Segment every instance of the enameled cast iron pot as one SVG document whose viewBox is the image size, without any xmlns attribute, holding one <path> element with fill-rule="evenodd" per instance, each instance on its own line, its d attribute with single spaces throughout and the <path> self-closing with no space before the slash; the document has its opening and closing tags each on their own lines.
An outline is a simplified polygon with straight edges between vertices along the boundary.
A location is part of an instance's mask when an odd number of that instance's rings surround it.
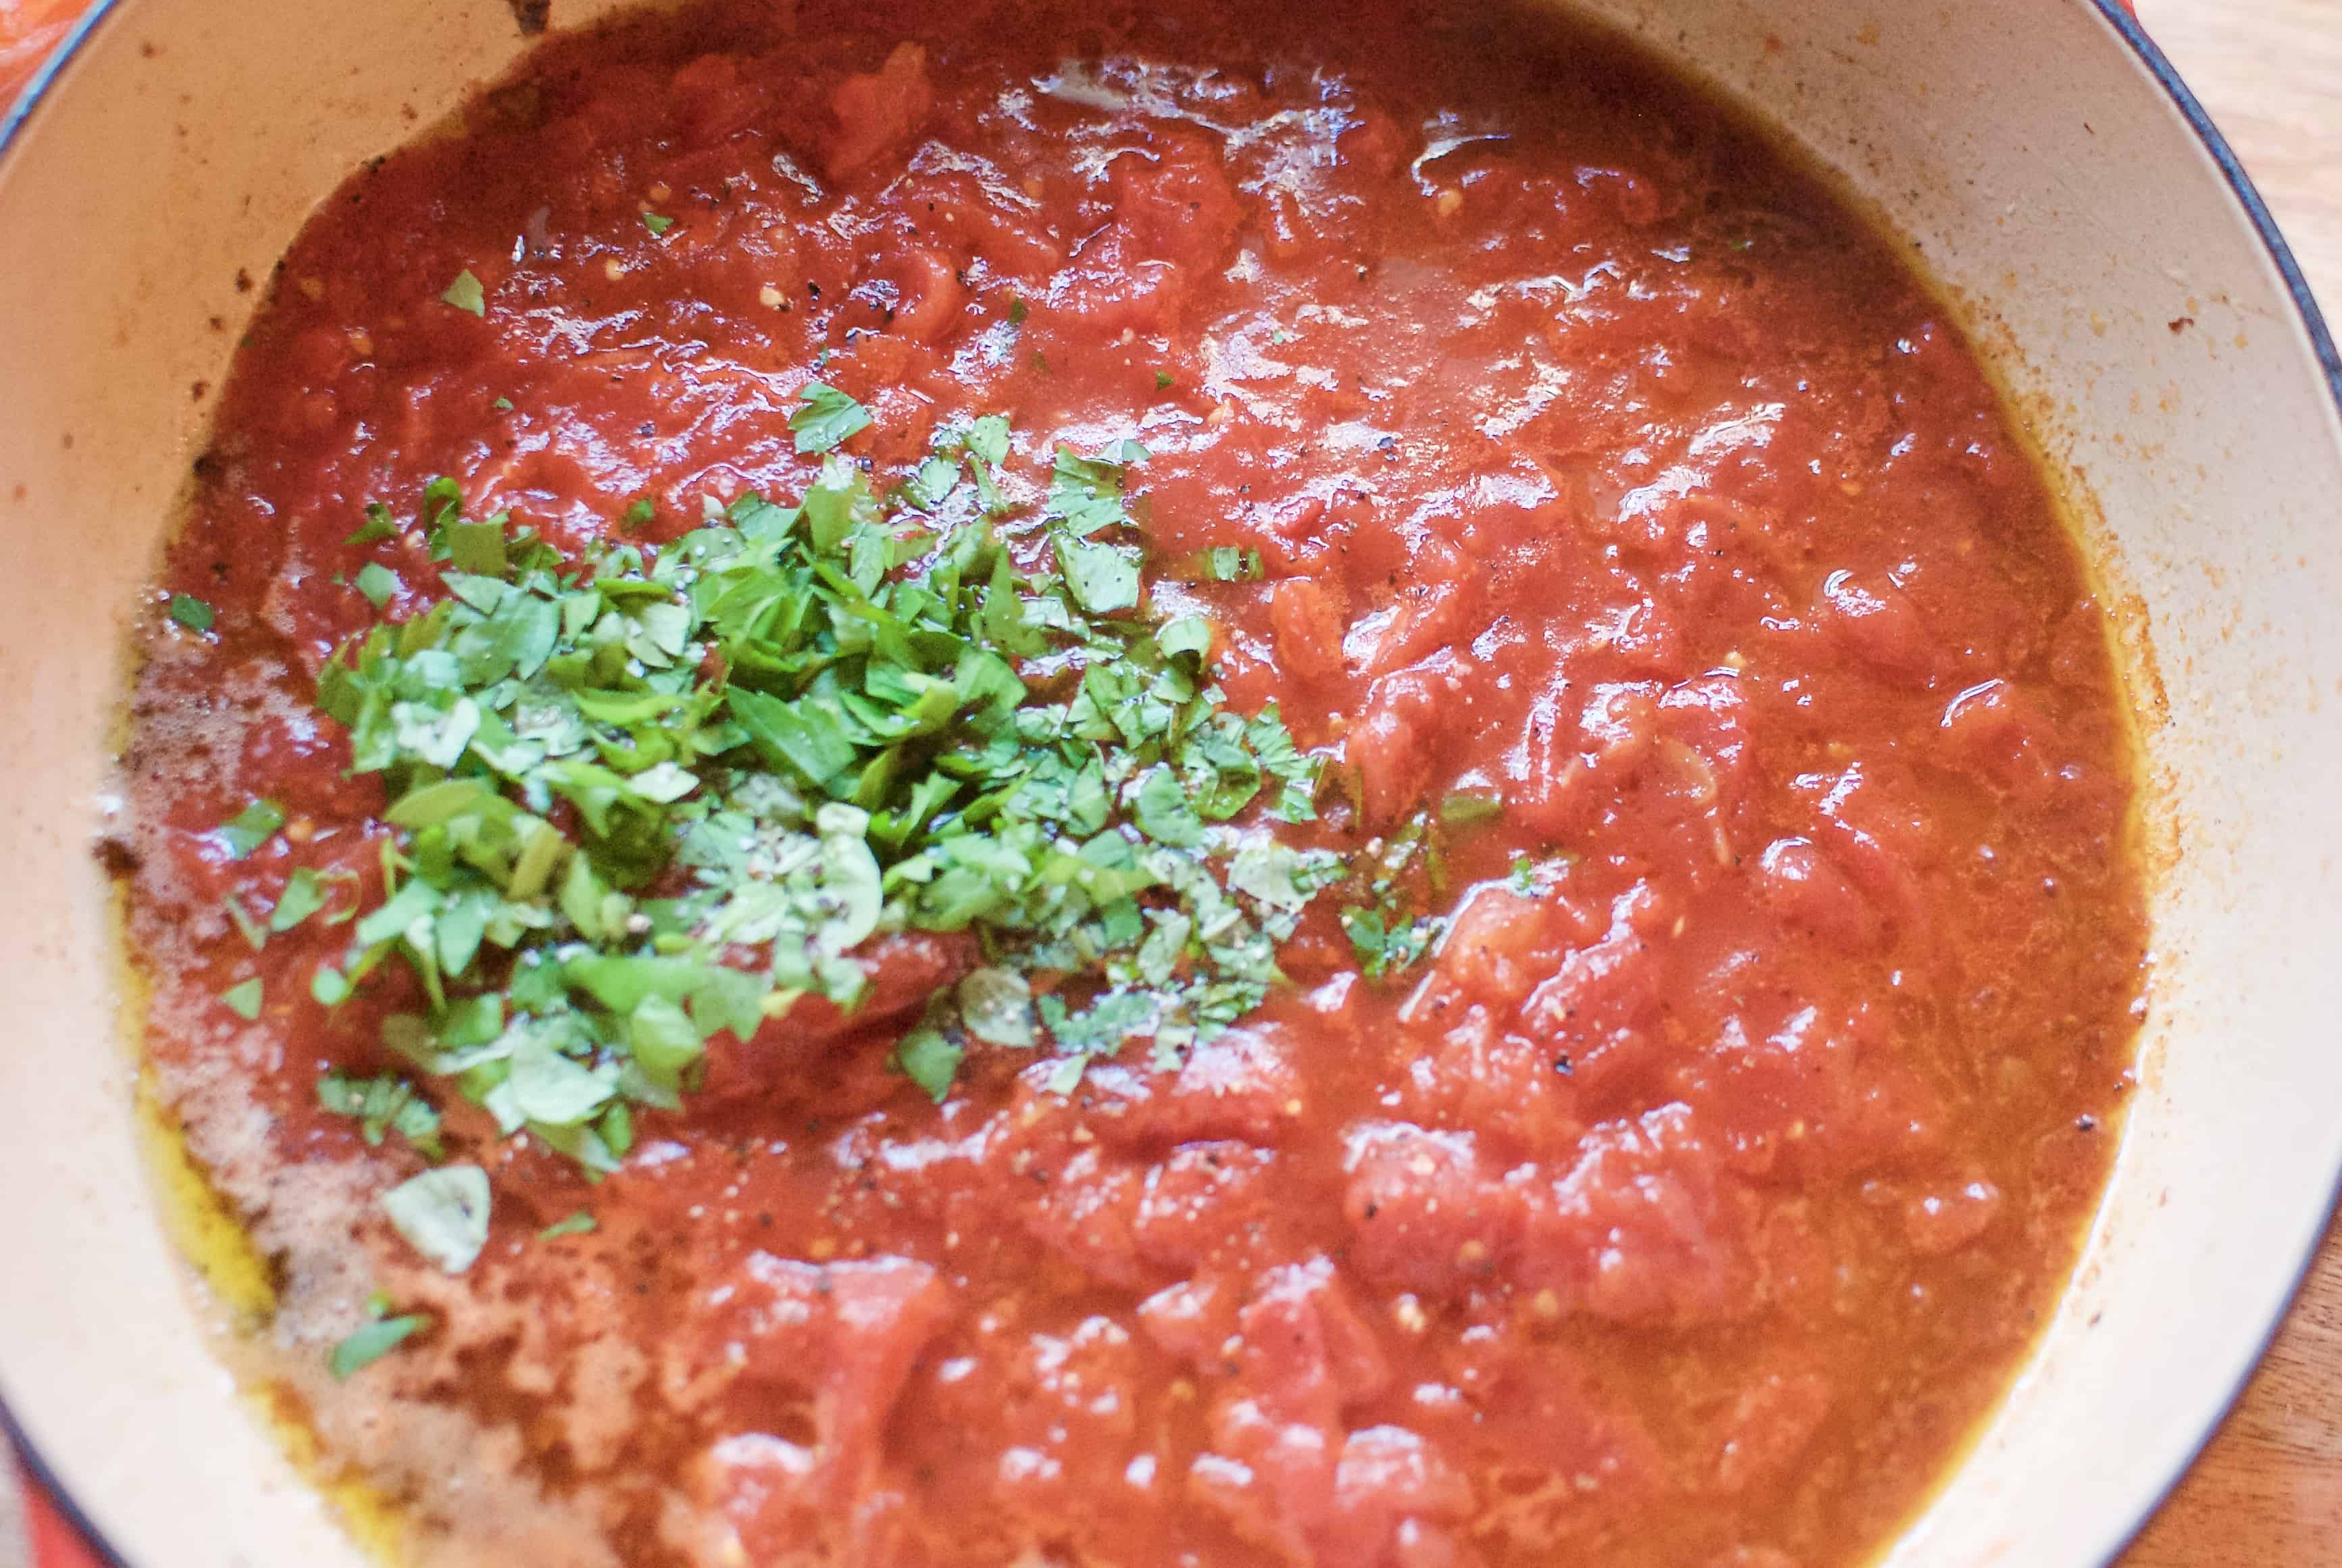
<svg viewBox="0 0 2342 1568">
<path fill-rule="evenodd" d="M 1898 1568 L 2105 1563 L 2134 1532 L 2218 1420 L 2282 1313 L 2322 1231 L 2342 1163 L 2342 442 L 2336 352 L 2266 213 L 2198 108 L 2129 20 L 2103 0 L 1593 0 L 1586 5 L 1738 99 L 1835 168 L 1946 286 L 2076 494 L 2086 544 L 2118 617 L 2144 732 L 2154 864 L 2154 973 L 2139 1084 L 2119 1165 L 2074 1283 L 2006 1409 L 1890 1560 Z M 208 1357 L 135 1143 L 106 885 L 93 854 L 129 623 L 208 414 L 208 400 L 273 263 L 312 206 L 355 165 L 435 121 L 526 45 L 505 0 L 110 0 L 0 129 L 0 1396 L 28 1453 L 109 1554 L 138 1568 L 355 1564 L 358 1558 Z M 558 0 L 555 25 L 583 23 L 609 0 Z"/>
</svg>

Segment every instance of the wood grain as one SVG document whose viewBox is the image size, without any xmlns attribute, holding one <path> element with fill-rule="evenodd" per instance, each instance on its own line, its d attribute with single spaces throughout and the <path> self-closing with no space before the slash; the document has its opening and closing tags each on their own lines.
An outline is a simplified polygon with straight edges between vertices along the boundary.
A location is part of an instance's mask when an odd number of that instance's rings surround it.
<svg viewBox="0 0 2342 1568">
<path fill-rule="evenodd" d="M 2342 1563 L 2342 1229 L 2330 1233 L 2307 1287 L 2241 1402 L 2172 1499 L 2123 1560 L 2122 1568 L 2316 1568 Z M 2139 0 L 2140 17 L 2226 133 L 2283 227 L 2315 292 L 2332 309 L 2342 309 L 2342 0 Z"/>
<path fill-rule="evenodd" d="M 2342 1230 L 2328 1240 L 2307 1288 L 2239 1404 L 2178 1491 L 2124 1559 L 2121 1568 L 2309 1568 L 2342 1564 Z M 2277 216 L 2318 296 L 2342 308 L 2342 0 L 2140 0 L 2141 17 L 2229 137 Z M 14 31 L 30 32 L 72 7 L 59 0 L 0 0 L 0 44 Z M 24 1559 L 10 1514 L 5 1454 L 0 1454 L 0 1568 L 20 1568 Z M 22 64 L 0 47 L 0 78 Z"/>
</svg>

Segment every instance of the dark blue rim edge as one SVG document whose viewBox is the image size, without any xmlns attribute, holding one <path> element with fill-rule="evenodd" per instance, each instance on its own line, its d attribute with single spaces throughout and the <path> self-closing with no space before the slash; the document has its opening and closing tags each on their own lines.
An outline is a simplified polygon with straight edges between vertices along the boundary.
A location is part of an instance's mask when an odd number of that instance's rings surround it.
<svg viewBox="0 0 2342 1568">
<path fill-rule="evenodd" d="M 2342 415 L 2342 358 L 2318 305 L 2273 215 L 2227 141 L 2170 62 L 2120 0 L 2088 0 L 2101 16 L 2141 61 L 2186 120 L 2244 210 L 2282 280 L 2313 348 L 2338 415 Z M 2220 1418 L 2209 1424 L 2176 1467 L 2157 1486 L 2154 1501 L 2100 1561 L 2109 1568 L 2147 1529 L 2228 1418 L 2290 1314 L 2323 1248 L 2323 1229 L 2300 1260 L 2283 1304 L 2264 1330 L 2258 1349 L 2223 1403 Z M 43 1491 L 63 1521 L 75 1530 L 105 1568 L 133 1568 L 126 1559 L 110 1543 L 30 1442 L 15 1414 L 0 1398 L 0 1428 L 25 1472 Z M 41 101 L 96 29 L 114 14 L 119 0 L 96 0 L 37 71 L 0 123 L 0 155 L 5 155 Z M 2342 1171 L 2337 1171 L 2327 1196 L 2328 1227 L 2342 1201 Z"/>
</svg>

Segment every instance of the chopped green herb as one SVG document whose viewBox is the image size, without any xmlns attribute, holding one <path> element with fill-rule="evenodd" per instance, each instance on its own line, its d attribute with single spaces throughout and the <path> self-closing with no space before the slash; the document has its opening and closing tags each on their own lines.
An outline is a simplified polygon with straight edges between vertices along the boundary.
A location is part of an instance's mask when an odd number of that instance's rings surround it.
<svg viewBox="0 0 2342 1568">
<path fill-rule="evenodd" d="M 402 585 L 397 574 L 378 562 L 368 562 L 355 575 L 354 585 L 372 604 L 378 609 L 385 605 Z"/>
<path fill-rule="evenodd" d="M 1022 296 L 1013 296 L 1007 316 L 1007 320 L 1012 326 L 1021 325 L 1027 318 L 1029 312 L 1027 303 Z"/>
<path fill-rule="evenodd" d="M 451 1275 L 466 1272 L 485 1247 L 489 1227 L 491 1197 L 487 1174 L 476 1165 L 456 1164 L 429 1170 L 384 1193 L 377 1201 L 395 1230 L 423 1255 Z"/>
<path fill-rule="evenodd" d="M 430 1160 L 445 1158 L 439 1134 L 441 1120 L 437 1111 L 405 1080 L 388 1073 L 360 1080 L 336 1071 L 328 1073 L 318 1082 L 318 1104 L 328 1112 L 358 1118 L 362 1135 L 369 1144 L 380 1146 L 389 1132 L 395 1131 Z"/>
<path fill-rule="evenodd" d="M 433 1321 L 429 1315 L 417 1313 L 391 1317 L 375 1317 L 336 1345 L 329 1355 L 328 1369 L 336 1381 L 345 1381 L 392 1351 Z"/>
<path fill-rule="evenodd" d="M 572 1235 L 594 1233 L 598 1223 L 591 1212 L 580 1210 L 542 1229 L 538 1233 L 540 1239 L 548 1240 Z"/>
<path fill-rule="evenodd" d="M 1075 600 L 1081 609 L 1097 615 L 1134 608 L 1139 602 L 1141 584 L 1140 554 L 1136 546 L 1092 543 L 1061 536 L 1054 543 L 1057 559 Z"/>
<path fill-rule="evenodd" d="M 905 1036 L 896 1048 L 896 1061 L 906 1074 L 939 1104 L 946 1097 L 966 1050 L 936 1028 L 925 1024 Z"/>
<path fill-rule="evenodd" d="M 1266 571 L 1261 553 L 1256 548 L 1218 546 L 1192 552 L 1166 563 L 1163 574 L 1178 581 L 1222 583 L 1259 580 Z"/>
<path fill-rule="evenodd" d="M 479 571 L 449 554 L 445 599 L 405 621 L 376 625 L 339 649 L 320 677 L 319 704 L 349 731 L 353 772 L 383 775 L 395 853 L 384 896 L 352 924 L 349 951 L 313 974 L 312 995 L 335 1005 L 385 961 L 405 964 L 425 1005 L 385 1022 L 385 1045 L 419 1074 L 601 1174 L 631 1148 L 636 1107 L 673 1107 L 696 1086 L 716 1036 L 746 1037 L 803 993 L 851 1008 L 868 984 L 854 952 L 878 932 L 977 930 L 992 955 L 897 1048 L 897 1064 L 929 1094 L 944 1095 L 968 1049 L 1050 1047 L 1074 1060 L 1146 1037 L 1163 1062 L 1244 1016 L 1283 980 L 1273 957 L 1312 896 L 1339 876 L 1337 856 L 1276 846 L 1236 819 L 1257 800 L 1291 821 L 1308 817 L 1320 764 L 1298 753 L 1273 709 L 1246 721 L 1207 681 L 1212 626 L 1197 617 L 1154 626 L 1138 618 L 1142 553 L 1123 497 L 1136 442 L 1089 458 L 1057 453 L 1044 513 L 1063 576 L 1020 571 L 995 523 L 1016 510 L 994 475 L 1012 450 L 1007 422 L 990 416 L 939 438 L 934 458 L 887 495 L 835 455 L 795 505 L 747 494 L 670 545 L 607 543 L 569 560 L 522 534 Z M 453 488 L 425 494 L 425 525 L 447 535 L 465 525 Z M 1056 987 L 1036 1005 L 1028 977 L 1045 972 Z"/>
<path fill-rule="evenodd" d="M 229 894 L 223 898 L 223 904 L 240 934 L 254 953 L 265 949 L 268 934 L 267 929 L 245 909 L 236 895 Z"/>
<path fill-rule="evenodd" d="M 444 303 L 478 316 L 485 316 L 485 290 L 479 279 L 468 268 L 460 272 L 440 296 Z"/>
<path fill-rule="evenodd" d="M 1124 505 L 1128 466 L 1149 456 L 1145 447 L 1133 439 L 1117 442 L 1098 457 L 1084 457 L 1061 445 L 1056 451 L 1045 514 L 1064 533 L 1084 539 L 1109 526 L 1129 525 L 1132 521 Z"/>
<path fill-rule="evenodd" d="M 1442 922 L 1426 917 L 1391 923 L 1383 911 L 1347 906 L 1341 911 L 1341 920 L 1362 971 L 1369 980 L 1379 980 L 1413 965 L 1427 953 L 1442 930 Z"/>
<path fill-rule="evenodd" d="M 1506 808 L 1502 796 L 1488 792 L 1466 791 L 1449 794 L 1442 802 L 1438 816 L 1444 825 L 1464 825 L 1487 821 L 1501 815 Z"/>
<path fill-rule="evenodd" d="M 174 594 L 169 599 L 167 610 L 170 618 L 179 624 L 197 633 L 209 633 L 213 628 L 216 619 L 215 608 L 205 601 L 183 594 Z"/>
<path fill-rule="evenodd" d="M 221 994 L 221 1000 L 233 1013 L 248 1021 L 256 1020 L 263 1003 L 263 982 L 255 977 L 238 983 Z"/>
<path fill-rule="evenodd" d="M 1316 819 L 1315 803 L 1324 771 L 1322 758 L 1300 753 L 1283 723 L 1278 704 L 1272 701 L 1246 725 L 1246 738 L 1267 774 L 1278 780 L 1282 787 L 1277 801 L 1271 806 L 1271 814 L 1287 823 L 1300 823 Z"/>
<path fill-rule="evenodd" d="M 1169 389 L 1175 383 L 1175 378 L 1168 371 L 1157 369 L 1155 374 L 1156 387 L 1158 392 Z"/>
<path fill-rule="evenodd" d="M 964 1025 L 968 1034 L 986 1043 L 1006 1047 L 1028 1048 L 1036 1043 L 1031 986 L 1025 977 L 1009 969 L 989 967 L 976 969 L 960 981 L 956 993 Z"/>
<path fill-rule="evenodd" d="M 676 219 L 662 215 L 646 208 L 640 214 L 642 223 L 653 236 L 661 237 L 675 225 Z"/>
<path fill-rule="evenodd" d="M 1443 889 L 1444 880 L 1439 847 L 1429 817 L 1419 814 L 1395 834 L 1371 841 L 1354 866 L 1354 884 L 1370 903 L 1345 903 L 1340 919 L 1366 979 L 1380 981 L 1418 964 L 1436 945 L 1447 927 L 1445 917 L 1413 913 Z"/>
<path fill-rule="evenodd" d="M 366 521 L 345 539 L 345 544 L 359 545 L 394 537 L 400 532 L 388 508 L 380 503 L 368 503 L 365 509 Z"/>
<path fill-rule="evenodd" d="M 506 563 L 507 544 L 504 528 L 496 517 L 478 522 L 452 520 L 443 524 L 439 531 L 446 547 L 450 564 L 457 571 L 477 576 L 495 576 L 504 572 Z"/>
<path fill-rule="evenodd" d="M 515 407 L 513 401 L 507 396 L 500 395 L 492 402 L 491 408 L 497 412 L 511 412 Z"/>
<path fill-rule="evenodd" d="M 808 384 L 801 394 L 805 400 L 788 420 L 799 454 L 827 453 L 872 423 L 868 411 L 846 394 L 818 381 Z"/>
<path fill-rule="evenodd" d="M 233 858 L 240 860 L 247 857 L 275 835 L 284 826 L 286 820 L 283 808 L 275 802 L 265 799 L 253 799 L 236 817 L 215 830 L 213 835 L 225 846 Z"/>
<path fill-rule="evenodd" d="M 621 517 L 621 526 L 629 532 L 636 531 L 656 520 L 656 504 L 649 496 L 644 496 L 632 503 Z"/>
</svg>

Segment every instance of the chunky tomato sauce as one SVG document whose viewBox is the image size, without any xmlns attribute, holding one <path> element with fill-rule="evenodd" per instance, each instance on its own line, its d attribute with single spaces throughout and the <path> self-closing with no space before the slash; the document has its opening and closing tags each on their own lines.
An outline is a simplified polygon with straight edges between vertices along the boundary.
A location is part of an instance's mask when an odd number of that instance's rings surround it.
<svg viewBox="0 0 2342 1568">
<path fill-rule="evenodd" d="M 301 233 L 244 343 L 162 584 L 215 611 L 207 631 L 158 615 L 135 695 L 121 845 L 159 1084 L 277 1274 L 276 1311 L 236 1354 L 313 1423 L 332 1460 L 404 1504 L 414 1553 L 429 1563 L 1227 1565 L 1808 1568 L 1860 1561 L 1892 1537 L 2003 1389 L 2060 1288 L 2107 1167 L 2129 1062 L 2144 940 L 2123 708 L 2099 610 L 2037 470 L 1962 338 L 1896 257 L 1807 177 L 1696 96 L 1593 39 L 1460 6 L 1250 7 L 1193 0 L 1128 9 L 802 2 L 649 17 L 547 45 L 461 123 L 355 175 Z M 419 540 L 346 544 L 373 500 L 406 514 L 435 474 L 572 552 L 652 503 L 633 539 L 672 539 L 746 489 L 794 498 L 815 474 L 787 421 L 816 375 L 872 413 L 842 450 L 892 484 L 956 421 L 1010 414 L 1009 475 L 1041 484 L 1053 444 L 1144 441 L 1130 488 L 1150 549 L 1148 614 L 1202 614 L 1230 706 L 1280 711 L 1335 781 L 1291 843 L 1364 856 L 1416 834 L 1436 950 L 1372 979 L 1324 899 L 1277 955 L 1289 982 L 1246 1022 L 1159 1071 L 1143 1041 L 1058 1094 L 1046 1049 L 973 1048 L 938 1105 L 888 1053 L 924 996 L 975 961 L 960 942 L 880 937 L 863 1009 L 786 1016 L 712 1054 L 683 1109 L 639 1114 L 634 1148 L 603 1181 L 446 1095 L 444 1140 L 495 1183 L 489 1244 L 461 1276 L 416 1257 L 371 1202 L 426 1161 L 318 1106 L 319 1074 L 396 1069 L 376 1035 L 415 987 L 388 970 L 330 1009 L 309 980 L 349 939 L 323 914 L 252 948 L 222 905 L 267 911 L 305 866 L 340 900 L 379 894 L 384 794 L 314 698 L 328 654 L 378 617 L 355 579 L 369 560 L 399 567 L 392 619 L 443 596 Z M 343 1382 L 324 1366 L 375 1293 L 431 1326 Z M 1258 577 L 1176 582 L 1159 564 L 1223 546 L 1260 553 Z M 240 859 L 215 830 L 265 794 L 287 820 Z M 478 314 L 442 297 L 461 271 L 481 283 Z M 257 977 L 256 1019 L 220 998 Z"/>
</svg>

